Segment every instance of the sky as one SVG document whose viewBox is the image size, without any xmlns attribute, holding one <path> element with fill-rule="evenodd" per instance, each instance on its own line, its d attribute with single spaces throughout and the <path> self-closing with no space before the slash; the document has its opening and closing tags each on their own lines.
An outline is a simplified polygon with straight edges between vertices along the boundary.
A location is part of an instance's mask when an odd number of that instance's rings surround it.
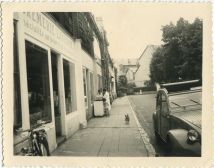
<svg viewBox="0 0 214 168">
<path fill-rule="evenodd" d="M 162 44 L 162 33 L 161 29 L 163 25 L 166 25 L 173 21 L 174 25 L 180 17 L 182 17 L 192 23 L 196 17 L 201 19 L 205 16 L 204 11 L 206 10 L 207 6 L 199 4 L 169 4 L 156 4 L 148 3 L 146 4 L 138 4 L 121 5 L 107 5 L 102 8 L 98 8 L 92 11 L 95 17 L 102 17 L 103 21 L 104 28 L 107 33 L 107 38 L 109 42 L 109 51 L 111 58 L 115 59 L 134 58 L 139 58 L 141 54 L 147 45 L 151 44 L 158 45 Z"/>
</svg>

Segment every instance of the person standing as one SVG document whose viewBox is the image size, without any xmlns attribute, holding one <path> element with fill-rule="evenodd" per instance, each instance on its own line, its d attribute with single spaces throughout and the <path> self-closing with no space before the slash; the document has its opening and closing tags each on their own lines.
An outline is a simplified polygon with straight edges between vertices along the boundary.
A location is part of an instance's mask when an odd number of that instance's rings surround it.
<svg viewBox="0 0 214 168">
<path fill-rule="evenodd" d="M 105 115 L 107 116 L 111 115 L 110 114 L 111 107 L 109 94 L 107 90 L 105 89 L 103 89 L 103 97 L 104 107 Z"/>
<path fill-rule="evenodd" d="M 96 96 L 96 100 L 102 100 L 103 98 L 102 90 L 100 89 L 99 88 L 97 95 Z"/>
</svg>

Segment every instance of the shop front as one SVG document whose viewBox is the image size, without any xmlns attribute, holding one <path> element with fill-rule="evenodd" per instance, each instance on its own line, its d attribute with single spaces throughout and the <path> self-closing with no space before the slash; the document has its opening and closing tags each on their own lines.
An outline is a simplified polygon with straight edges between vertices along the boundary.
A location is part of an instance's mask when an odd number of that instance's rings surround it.
<svg viewBox="0 0 214 168">
<path fill-rule="evenodd" d="M 20 129 L 25 130 L 35 126 L 39 120 L 51 122 L 44 126 L 47 133 L 50 150 L 53 151 L 57 146 L 60 141 L 72 135 L 78 129 L 80 124 L 86 125 L 86 118 L 84 106 L 84 90 L 82 69 L 81 48 L 80 40 L 74 40 L 53 19 L 49 15 L 41 13 L 15 13 L 14 16 L 14 129 Z M 19 153 L 20 149 L 23 145 L 26 137 L 18 135 L 14 132 L 14 154 Z M 91 75 L 89 71 L 87 77 L 90 81 Z"/>
</svg>

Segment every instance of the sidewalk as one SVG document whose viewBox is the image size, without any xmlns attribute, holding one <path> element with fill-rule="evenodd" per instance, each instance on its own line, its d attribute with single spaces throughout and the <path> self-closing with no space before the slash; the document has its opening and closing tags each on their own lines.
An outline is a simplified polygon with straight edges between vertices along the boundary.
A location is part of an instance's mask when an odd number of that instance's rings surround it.
<svg viewBox="0 0 214 168">
<path fill-rule="evenodd" d="M 140 126 L 134 114 L 127 97 L 117 98 L 113 103 L 112 108 L 110 113 L 110 117 L 104 117 L 94 118 L 89 121 L 86 129 L 79 130 L 70 138 L 63 144 L 56 149 L 52 154 L 52 156 L 104 156 L 102 157 L 123 156 L 129 157 L 136 156 L 154 156 L 154 151 L 151 146 L 146 137 L 147 136 L 144 131 Z M 128 113 L 130 117 L 130 121 L 129 124 L 126 124 L 124 114 Z"/>
</svg>

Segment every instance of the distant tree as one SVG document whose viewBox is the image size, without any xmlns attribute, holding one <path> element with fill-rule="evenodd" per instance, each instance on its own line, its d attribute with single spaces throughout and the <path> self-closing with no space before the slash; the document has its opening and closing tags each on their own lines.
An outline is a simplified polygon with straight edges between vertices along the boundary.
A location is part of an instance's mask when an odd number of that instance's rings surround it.
<svg viewBox="0 0 214 168">
<path fill-rule="evenodd" d="M 145 82 L 144 80 L 144 85 L 147 87 L 153 87 L 154 85 L 154 83 L 150 80 L 146 80 Z"/>
<path fill-rule="evenodd" d="M 118 86 L 121 87 L 127 87 L 127 79 L 125 75 L 121 75 L 117 78 L 119 78 L 118 81 Z"/>
<path fill-rule="evenodd" d="M 127 83 L 127 87 L 130 88 L 136 87 L 135 83 L 133 82 L 129 82 L 131 83 Z"/>
<path fill-rule="evenodd" d="M 163 48 L 159 47 L 153 55 L 150 66 L 150 77 L 152 82 L 160 82 L 158 83 L 165 81 L 165 59 L 164 55 L 163 51 L 164 52 Z"/>
<path fill-rule="evenodd" d="M 165 43 L 161 47 L 157 49 L 153 56 L 150 66 L 150 73 L 151 81 L 156 82 L 172 82 L 181 80 L 202 79 L 202 31 L 203 25 L 202 20 L 196 18 L 192 24 L 182 18 L 180 18 L 174 26 L 171 22 L 169 25 L 163 26 L 162 31 L 162 41 Z"/>
<path fill-rule="evenodd" d="M 134 89 L 136 86 L 134 82 L 131 82 L 127 84 L 127 94 L 134 94 Z"/>
<path fill-rule="evenodd" d="M 127 93 L 127 86 L 128 82 L 127 84 L 127 79 L 125 75 L 122 75 L 118 76 L 117 88 L 117 92 L 118 96 L 120 96 Z"/>
</svg>

